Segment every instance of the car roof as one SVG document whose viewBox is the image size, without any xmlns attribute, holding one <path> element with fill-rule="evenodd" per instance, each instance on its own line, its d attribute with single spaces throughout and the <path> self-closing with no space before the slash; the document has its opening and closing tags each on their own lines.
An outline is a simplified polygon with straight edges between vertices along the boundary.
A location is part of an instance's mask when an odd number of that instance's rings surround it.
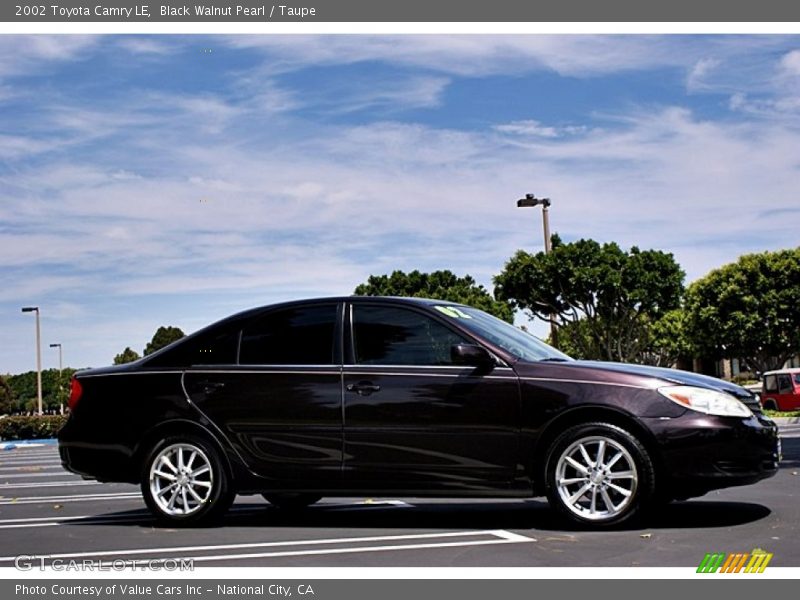
<svg viewBox="0 0 800 600">
<path fill-rule="evenodd" d="M 763 373 L 764 376 L 768 375 L 779 374 L 793 374 L 800 373 L 800 367 L 793 368 L 789 368 L 770 371 Z"/>
<path fill-rule="evenodd" d="M 463 304 L 446 300 L 416 297 L 398 296 L 370 296 L 353 295 L 349 296 L 338 296 L 301 299 L 265 305 L 250 310 L 257 310 L 302 304 L 309 304 L 329 302 L 355 302 L 404 303 L 428 306 L 441 305 L 464 306 Z"/>
<path fill-rule="evenodd" d="M 249 308 L 226 317 L 211 325 L 217 325 L 231 321 L 250 317 L 269 310 L 295 306 L 325 303 L 339 303 L 343 302 L 362 303 L 367 302 L 371 303 L 404 304 L 429 307 L 436 306 L 466 306 L 462 304 L 450 301 L 426 298 L 395 296 L 368 296 L 352 295 L 350 296 L 342 296 L 320 297 L 292 300 Z"/>
</svg>

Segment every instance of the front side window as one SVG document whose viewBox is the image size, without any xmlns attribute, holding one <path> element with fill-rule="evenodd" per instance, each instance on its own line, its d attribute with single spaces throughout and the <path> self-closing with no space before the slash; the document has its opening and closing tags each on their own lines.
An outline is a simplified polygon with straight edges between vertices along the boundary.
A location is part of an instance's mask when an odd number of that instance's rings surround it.
<svg viewBox="0 0 800 600">
<path fill-rule="evenodd" d="M 334 365 L 334 345 L 337 304 L 325 304 L 303 307 L 294 307 L 271 312 L 243 328 L 239 362 L 244 365 Z"/>
<path fill-rule="evenodd" d="M 416 311 L 396 307 L 370 306 L 354 305 L 353 310 L 353 332 L 356 364 L 376 365 L 450 366 L 454 364 L 451 357 L 451 349 L 454 344 L 467 343 L 464 338 L 440 323 Z"/>
</svg>

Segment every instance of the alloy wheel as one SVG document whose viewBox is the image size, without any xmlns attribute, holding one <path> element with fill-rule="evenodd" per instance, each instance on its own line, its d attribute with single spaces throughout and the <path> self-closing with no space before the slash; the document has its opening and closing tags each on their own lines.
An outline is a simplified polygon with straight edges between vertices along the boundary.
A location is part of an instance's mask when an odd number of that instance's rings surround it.
<svg viewBox="0 0 800 600">
<path fill-rule="evenodd" d="M 161 450 L 152 461 L 149 476 L 149 485 L 151 497 L 161 512 L 171 517 L 183 517 L 197 513 L 210 499 L 214 484 L 214 474 L 211 461 L 202 449 L 190 443 L 177 443 L 168 446 Z"/>
<path fill-rule="evenodd" d="M 612 520 L 628 509 L 635 498 L 639 478 L 636 463 L 629 451 L 617 441 L 608 437 L 596 435 L 581 438 L 573 442 L 561 453 L 556 464 L 555 481 L 558 494 L 564 505 L 570 512 L 582 519 L 597 522 Z"/>
</svg>

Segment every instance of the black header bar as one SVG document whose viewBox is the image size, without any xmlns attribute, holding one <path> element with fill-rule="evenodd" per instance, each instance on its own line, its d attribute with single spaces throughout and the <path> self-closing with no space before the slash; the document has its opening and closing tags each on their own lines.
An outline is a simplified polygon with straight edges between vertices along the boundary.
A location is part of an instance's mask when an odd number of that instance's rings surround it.
<svg viewBox="0 0 800 600">
<path fill-rule="evenodd" d="M 643 0 L 480 0 L 314 0 L 268 2 L 264 0 L 210 0 L 204 1 L 154 0 L 4 0 L 0 5 L 0 22 L 313 22 L 521 22 L 525 23 L 554 22 L 800 22 L 800 3 L 783 0 L 760 0 L 756 2 L 744 0 L 675 0 L 665 1 Z"/>
</svg>

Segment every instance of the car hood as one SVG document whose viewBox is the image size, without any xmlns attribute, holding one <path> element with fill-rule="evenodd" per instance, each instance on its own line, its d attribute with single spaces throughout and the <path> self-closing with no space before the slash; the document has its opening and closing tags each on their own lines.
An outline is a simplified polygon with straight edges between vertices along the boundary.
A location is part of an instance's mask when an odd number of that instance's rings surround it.
<svg viewBox="0 0 800 600">
<path fill-rule="evenodd" d="M 622 363 L 591 361 L 573 361 L 564 365 L 573 365 L 585 368 L 628 374 L 637 376 L 657 378 L 670 383 L 681 385 L 688 385 L 713 389 L 725 392 L 739 398 L 752 398 L 751 392 L 735 384 L 713 377 L 701 374 L 668 368 Z"/>
</svg>

